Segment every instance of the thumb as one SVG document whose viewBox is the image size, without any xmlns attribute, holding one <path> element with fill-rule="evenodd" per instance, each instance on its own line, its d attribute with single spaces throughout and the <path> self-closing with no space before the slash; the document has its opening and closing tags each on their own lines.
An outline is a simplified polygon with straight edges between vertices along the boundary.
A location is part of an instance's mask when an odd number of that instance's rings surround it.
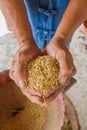
<svg viewBox="0 0 87 130">
<path fill-rule="evenodd" d="M 9 75 L 12 80 L 14 80 L 14 81 L 20 88 L 27 87 L 27 81 L 28 83 L 26 72 L 27 71 L 20 67 L 18 68 L 12 69 L 9 71 Z"/>
</svg>

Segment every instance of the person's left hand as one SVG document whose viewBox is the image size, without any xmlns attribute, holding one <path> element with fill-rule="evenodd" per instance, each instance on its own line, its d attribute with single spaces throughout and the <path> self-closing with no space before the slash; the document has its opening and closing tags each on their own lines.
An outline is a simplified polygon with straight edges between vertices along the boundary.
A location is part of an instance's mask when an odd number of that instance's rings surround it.
<svg viewBox="0 0 87 130">
<path fill-rule="evenodd" d="M 45 99 L 45 104 L 47 104 L 51 101 L 55 99 L 57 96 L 58 95 L 62 92 L 63 92 L 65 88 L 67 83 L 72 76 L 76 73 L 76 69 L 74 65 L 72 56 L 71 54 L 64 44 L 60 43 L 57 39 L 53 38 L 44 50 L 43 52 L 44 54 L 48 54 L 49 56 L 53 57 L 58 61 L 60 66 L 59 77 L 58 76 L 59 80 L 61 86 L 52 93 L 46 98 Z"/>
</svg>

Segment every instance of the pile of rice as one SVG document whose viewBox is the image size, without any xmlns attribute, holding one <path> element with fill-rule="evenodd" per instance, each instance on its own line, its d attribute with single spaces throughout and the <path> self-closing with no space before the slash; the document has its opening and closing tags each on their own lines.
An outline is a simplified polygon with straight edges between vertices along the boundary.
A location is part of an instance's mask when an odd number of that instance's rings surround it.
<svg viewBox="0 0 87 130">
<path fill-rule="evenodd" d="M 46 121 L 46 113 L 47 115 L 46 110 L 46 108 L 43 108 L 38 105 L 34 104 L 29 101 L 26 101 L 25 105 L 24 103 L 24 109 L 20 111 L 18 112 L 20 113 L 18 113 L 12 117 L 11 116 L 8 120 L 4 121 L 0 127 L 0 130 L 42 130 L 43 127 Z"/>
<path fill-rule="evenodd" d="M 52 91 L 53 89 L 58 88 L 59 82 L 58 78 L 59 72 L 59 65 L 58 61 L 54 58 L 47 55 L 43 56 L 40 56 L 35 59 L 28 64 L 27 69 L 28 80 L 29 82 L 28 87 L 33 88 L 42 93 L 42 95 L 46 95 Z"/>
</svg>

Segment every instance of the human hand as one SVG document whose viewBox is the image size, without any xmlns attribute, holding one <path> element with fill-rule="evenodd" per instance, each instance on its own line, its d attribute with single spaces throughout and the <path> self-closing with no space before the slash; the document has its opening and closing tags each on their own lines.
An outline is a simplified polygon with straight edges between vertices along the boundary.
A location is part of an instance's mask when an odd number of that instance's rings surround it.
<svg viewBox="0 0 87 130">
<path fill-rule="evenodd" d="M 26 69 L 27 63 L 35 58 L 40 55 L 42 55 L 42 53 L 38 48 L 36 45 L 24 45 L 20 47 L 16 55 L 13 60 L 12 64 L 12 68 L 10 70 L 10 74 L 9 72 L 11 79 L 13 79 L 17 85 L 17 87 L 18 85 L 24 95 L 33 103 L 38 103 L 36 104 L 42 105 L 43 101 L 41 97 L 40 98 L 41 94 L 39 92 L 33 89 L 31 89 L 28 87 L 27 86 L 27 82 L 28 82 L 27 78 Z"/>
<path fill-rule="evenodd" d="M 46 104 L 48 103 L 57 97 L 57 95 L 64 91 L 64 90 L 66 86 L 66 84 L 72 76 L 76 73 L 76 69 L 74 65 L 72 56 L 68 49 L 67 50 L 66 46 L 60 43 L 59 43 L 57 39 L 53 38 L 44 50 L 44 52 L 43 50 L 44 54 L 47 54 L 53 57 L 59 62 L 60 68 L 59 75 L 60 87 L 57 89 L 50 95 L 45 99 Z"/>
</svg>

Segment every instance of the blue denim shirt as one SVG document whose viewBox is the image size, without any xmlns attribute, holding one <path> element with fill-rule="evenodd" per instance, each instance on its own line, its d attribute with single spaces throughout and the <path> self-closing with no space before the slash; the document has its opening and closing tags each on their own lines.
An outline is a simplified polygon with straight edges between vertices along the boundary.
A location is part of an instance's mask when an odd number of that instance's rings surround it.
<svg viewBox="0 0 87 130">
<path fill-rule="evenodd" d="M 37 45 L 41 50 L 43 50 L 49 42 L 50 40 L 53 36 L 61 20 L 63 15 L 70 0 L 24 0 L 25 5 L 27 10 L 28 16 L 30 23 L 33 35 Z"/>
</svg>

